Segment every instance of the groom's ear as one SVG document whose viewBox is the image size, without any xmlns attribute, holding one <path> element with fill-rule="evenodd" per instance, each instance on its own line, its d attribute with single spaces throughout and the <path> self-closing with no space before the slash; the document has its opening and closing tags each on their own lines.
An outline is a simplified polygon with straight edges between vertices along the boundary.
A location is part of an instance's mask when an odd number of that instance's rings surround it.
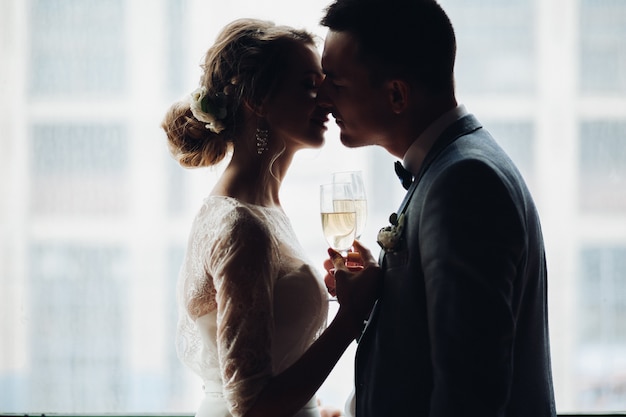
<svg viewBox="0 0 626 417">
<path fill-rule="evenodd" d="M 409 104 L 410 92 L 411 91 L 410 86 L 406 81 L 399 79 L 392 79 L 387 82 L 388 93 L 389 97 L 389 101 L 391 108 L 394 113 L 399 114 L 406 110 Z"/>
</svg>

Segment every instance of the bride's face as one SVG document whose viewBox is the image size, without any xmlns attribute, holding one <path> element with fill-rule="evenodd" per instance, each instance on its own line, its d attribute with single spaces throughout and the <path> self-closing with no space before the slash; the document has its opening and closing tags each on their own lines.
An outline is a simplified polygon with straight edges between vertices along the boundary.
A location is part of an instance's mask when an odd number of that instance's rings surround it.
<svg viewBox="0 0 626 417">
<path fill-rule="evenodd" d="M 302 148 L 311 148 L 320 147 L 324 141 L 328 111 L 318 106 L 316 102 L 317 90 L 323 79 L 319 53 L 314 45 L 297 44 L 292 47 L 287 74 L 280 84 L 272 98 L 266 103 L 266 117 L 270 130 L 270 140 L 281 139 L 284 143 L 287 151 L 295 151 Z"/>
</svg>

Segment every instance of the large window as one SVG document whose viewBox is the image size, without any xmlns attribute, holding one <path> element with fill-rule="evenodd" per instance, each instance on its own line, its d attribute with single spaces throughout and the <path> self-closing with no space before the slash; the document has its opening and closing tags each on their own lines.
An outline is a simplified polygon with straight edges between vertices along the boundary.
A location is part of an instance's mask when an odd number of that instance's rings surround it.
<svg viewBox="0 0 626 417">
<path fill-rule="evenodd" d="M 111 0 L 5 0 L 0 3 L 0 211 L 0 413 L 193 413 L 202 394 L 201 382 L 178 361 L 173 344 L 176 321 L 175 285 L 192 217 L 223 167 L 194 171 L 182 169 L 169 157 L 160 121 L 169 104 L 197 88 L 201 58 L 221 27 L 236 17 L 259 17 L 309 29 L 323 37 L 326 31 L 317 24 L 329 0 L 299 1 Z M 458 99 L 476 116 L 517 163 L 536 200 L 542 221 L 548 255 L 551 335 L 558 412 L 626 411 L 626 102 L 626 3 L 622 0 L 440 0 L 456 27 L 458 40 L 457 79 Z M 376 250 L 375 236 L 405 195 L 393 172 L 393 158 L 379 148 L 345 150 L 339 143 L 337 128 L 331 125 L 324 149 L 298 153 L 283 187 L 282 201 L 304 246 L 321 271 L 326 245 L 318 223 L 317 187 L 334 171 L 358 169 L 364 172 L 370 216 L 362 241 Z M 352 388 L 354 344 L 320 390 L 321 401 L 341 406 Z"/>
</svg>

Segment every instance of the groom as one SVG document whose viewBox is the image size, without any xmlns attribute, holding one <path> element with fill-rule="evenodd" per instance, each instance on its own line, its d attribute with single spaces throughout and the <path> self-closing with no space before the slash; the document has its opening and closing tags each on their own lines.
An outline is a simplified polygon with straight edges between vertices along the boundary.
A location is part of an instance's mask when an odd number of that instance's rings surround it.
<svg viewBox="0 0 626 417">
<path fill-rule="evenodd" d="M 318 92 L 318 102 L 332 113 L 341 131 L 341 142 L 349 148 L 377 144 L 399 159 L 410 173 L 405 181 L 408 191 L 398 211 L 399 224 L 388 229 L 397 239 L 382 238 L 386 246 L 378 259 L 383 272 L 383 291 L 358 344 L 355 375 L 356 417 L 421 416 L 501 416 L 534 417 L 555 416 L 548 332 L 546 267 L 542 234 L 534 202 L 516 167 L 481 124 L 455 98 L 453 72 L 456 48 L 454 32 L 448 17 L 436 2 L 425 0 L 335 0 L 327 9 L 321 23 L 329 29 L 324 46 L 322 64 L 326 77 Z M 336 279 L 358 279 L 359 273 L 337 272 Z"/>
</svg>

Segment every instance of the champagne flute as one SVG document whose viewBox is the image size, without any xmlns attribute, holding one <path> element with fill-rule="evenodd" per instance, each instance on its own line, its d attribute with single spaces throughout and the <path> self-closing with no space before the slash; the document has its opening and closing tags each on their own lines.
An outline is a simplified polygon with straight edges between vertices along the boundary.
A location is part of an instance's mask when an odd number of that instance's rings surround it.
<svg viewBox="0 0 626 417">
<path fill-rule="evenodd" d="M 357 216 L 355 202 L 352 192 L 352 185 L 349 183 L 343 183 L 336 182 L 329 184 L 320 185 L 320 207 L 323 233 L 330 247 L 339 252 L 347 260 L 348 252 L 352 246 L 355 236 L 357 225 Z M 337 297 L 329 297 L 328 301 L 337 301 Z M 328 272 L 334 275 L 334 268 Z M 346 261 L 346 266 L 350 263 Z"/>
<path fill-rule="evenodd" d="M 345 172 L 336 172 L 332 174 L 332 183 L 350 183 L 352 190 L 352 194 L 354 199 L 356 212 L 356 226 L 355 237 L 358 241 L 361 237 L 365 228 L 367 216 L 367 205 L 365 189 L 361 171 L 349 171 Z"/>
<path fill-rule="evenodd" d="M 332 183 L 320 185 L 320 208 L 323 233 L 330 247 L 346 256 L 348 251 L 351 247 L 355 237 L 357 222 L 356 208 L 351 185 L 348 183 Z"/>
</svg>

